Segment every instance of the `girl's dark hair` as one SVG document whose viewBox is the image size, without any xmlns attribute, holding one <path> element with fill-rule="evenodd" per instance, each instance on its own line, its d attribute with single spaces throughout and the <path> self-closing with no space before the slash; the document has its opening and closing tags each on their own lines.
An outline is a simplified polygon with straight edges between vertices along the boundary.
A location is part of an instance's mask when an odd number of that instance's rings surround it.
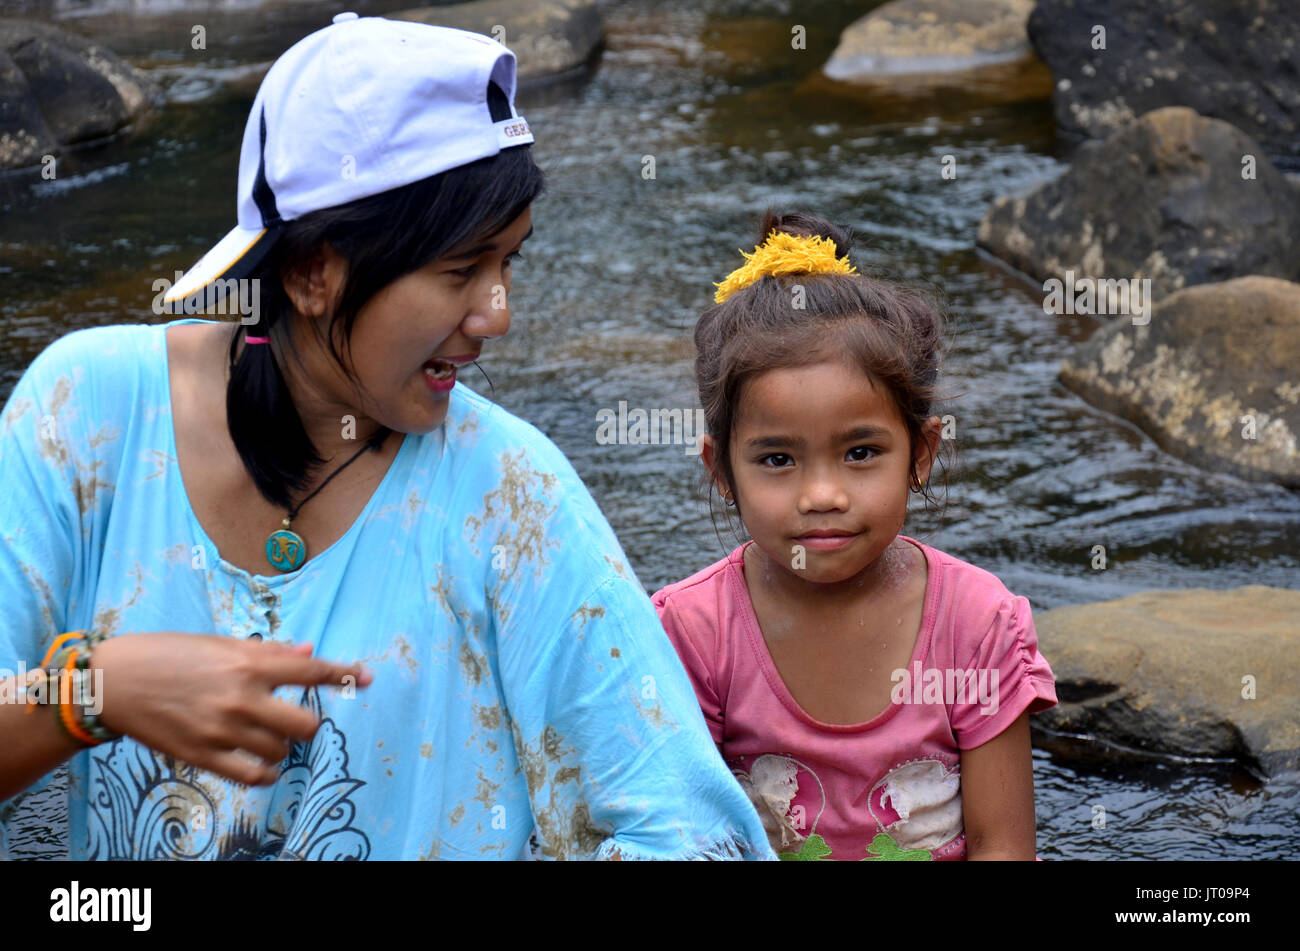
<svg viewBox="0 0 1300 951">
<path fill-rule="evenodd" d="M 292 334 L 294 305 L 283 287 L 282 275 L 301 271 L 324 241 L 346 260 L 347 272 L 341 298 L 326 327 L 313 324 L 315 334 L 350 380 L 355 378 L 335 346 L 337 332 L 348 349 L 357 317 L 367 300 L 390 283 L 466 243 L 494 235 L 523 213 L 544 189 L 543 174 L 534 163 L 530 146 L 520 146 L 388 192 L 308 214 L 289 223 L 265 259 L 252 274 L 259 299 L 260 322 L 244 327 L 245 334 L 273 337 L 300 360 Z M 230 347 L 231 372 L 226 401 L 229 428 L 235 445 L 264 498 L 287 509 L 305 487 L 313 469 L 323 464 L 303 426 L 270 346 L 245 346 L 236 360 L 240 334 L 235 334 Z M 504 95 L 493 87 L 488 98 L 494 119 L 511 115 Z"/>
<path fill-rule="evenodd" d="M 802 274 L 764 277 L 702 313 L 695 326 L 695 375 L 709 435 L 716 441 L 716 472 L 734 495 L 735 484 L 730 447 L 743 389 L 748 382 L 767 370 L 805 366 L 831 358 L 846 358 L 887 392 L 907 430 L 912 459 L 939 396 L 936 386 L 942 356 L 943 320 L 940 305 L 928 293 L 861 274 Z M 837 256 L 847 255 L 852 244 L 850 233 L 816 216 L 767 210 L 760 227 L 759 244 L 773 231 L 805 236 L 820 236 L 835 243 Z M 936 501 L 930 482 L 919 484 L 913 464 L 910 487 L 930 503 Z M 702 487 L 707 493 L 714 487 L 712 473 L 706 473 Z M 940 443 L 940 456 L 953 451 L 946 441 Z M 736 511 L 741 512 L 742 500 L 736 496 Z"/>
</svg>

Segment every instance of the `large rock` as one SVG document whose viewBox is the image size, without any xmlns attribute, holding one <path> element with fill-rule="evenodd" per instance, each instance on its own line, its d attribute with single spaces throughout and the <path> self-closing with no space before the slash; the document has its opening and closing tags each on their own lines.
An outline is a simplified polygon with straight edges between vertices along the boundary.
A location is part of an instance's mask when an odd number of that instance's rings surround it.
<svg viewBox="0 0 1300 951">
<path fill-rule="evenodd" d="M 1027 24 L 1030 42 L 1058 79 L 1053 102 L 1057 122 L 1066 132 L 1102 138 L 1129 120 L 1162 106 L 1183 105 L 1205 115 L 1229 120 L 1255 138 L 1280 165 L 1300 166 L 1300 83 L 1296 79 L 1300 57 L 1300 4 L 1289 0 L 1040 0 Z M 1094 27 L 1105 27 L 1105 49 L 1094 49 Z"/>
<path fill-rule="evenodd" d="M 822 70 L 832 79 L 851 81 L 914 73 L 940 73 L 961 71 L 1033 56 L 1025 28 L 1034 0 L 892 0 L 846 27 L 832 56 Z"/>
<path fill-rule="evenodd" d="M 1087 144 L 1064 174 L 1020 197 L 999 197 L 980 223 L 977 243 L 1038 280 L 1067 280 L 1066 271 L 1088 278 L 1148 278 L 1156 300 L 1187 285 L 1220 281 L 1251 274 L 1300 279 L 1300 257 L 1294 244 L 1300 232 L 1300 194 L 1264 157 L 1258 144 L 1227 122 L 1201 117 L 1187 108 L 1159 109 L 1120 129 L 1106 141 Z M 1244 177 L 1243 156 L 1253 156 L 1253 178 Z"/>
<path fill-rule="evenodd" d="M 1145 326 L 1119 321 L 1099 331 L 1062 364 L 1060 380 L 1092 403 L 1138 425 L 1167 452 L 1203 467 L 1300 489 L 1300 373 L 1300 285 L 1267 277 L 1247 277 L 1221 284 L 1204 285 L 1180 291 L 1161 302 Z"/>
<path fill-rule="evenodd" d="M 603 43 L 603 23 L 595 0 L 474 0 L 453 5 L 426 7 L 384 14 L 390 19 L 403 19 L 500 36 L 493 32 L 499 27 L 504 29 L 504 43 L 516 54 L 519 82 L 527 82 L 564 75 L 585 66 Z"/>
<path fill-rule="evenodd" d="M 148 112 L 162 98 L 158 85 L 103 47 L 47 23 L 13 19 L 0 19 L 0 168 L 17 168 L 38 164 L 44 154 L 57 154 L 65 147 L 108 137 Z"/>
<path fill-rule="evenodd" d="M 1057 679 L 1058 706 L 1035 716 L 1035 722 L 1051 729 L 1088 734 L 1142 751 L 1198 757 L 1231 757 L 1267 772 L 1282 772 L 1300 767 L 1300 591 L 1254 586 L 1226 590 L 1149 591 L 1108 602 L 1060 608 L 1034 615 L 1040 646 Z"/>
</svg>

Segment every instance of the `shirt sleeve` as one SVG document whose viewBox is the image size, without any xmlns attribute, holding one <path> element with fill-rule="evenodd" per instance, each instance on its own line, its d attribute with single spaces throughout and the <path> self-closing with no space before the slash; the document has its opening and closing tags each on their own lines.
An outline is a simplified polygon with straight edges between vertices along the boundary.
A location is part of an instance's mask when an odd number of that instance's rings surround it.
<svg viewBox="0 0 1300 951">
<path fill-rule="evenodd" d="M 23 374 L 6 403 L 0 425 L 0 572 L 0 669 L 14 672 L 18 664 L 37 665 L 54 637 L 68 629 L 69 603 L 82 559 L 83 510 L 93 504 L 98 487 L 95 470 L 81 459 L 87 450 L 77 396 L 77 369 L 69 358 L 70 340 L 67 336 L 44 350 Z"/>
<path fill-rule="evenodd" d="M 1033 714 L 1057 704 L 1053 673 L 1040 651 L 1029 602 L 1026 598 L 1009 594 L 999 604 L 990 627 L 963 671 L 967 679 L 963 702 L 953 703 L 950 719 L 959 750 L 977 748 L 1000 734 L 1027 710 Z"/>
<path fill-rule="evenodd" d="M 540 858 L 703 859 L 774 859 L 758 816 L 714 748 L 688 680 L 650 602 L 598 507 L 560 451 L 542 437 L 544 444 L 506 466 L 514 498 L 512 518 L 501 525 L 499 579 L 487 582 L 494 609 L 501 680 L 519 761 L 527 783 Z"/>
<path fill-rule="evenodd" d="M 713 666 L 698 645 L 695 636 L 697 632 L 689 631 L 685 620 L 679 614 L 675 606 L 664 592 L 660 590 L 652 600 L 666 633 L 687 673 L 714 743 L 719 745 L 723 742 L 725 713 L 716 684 Z"/>
</svg>

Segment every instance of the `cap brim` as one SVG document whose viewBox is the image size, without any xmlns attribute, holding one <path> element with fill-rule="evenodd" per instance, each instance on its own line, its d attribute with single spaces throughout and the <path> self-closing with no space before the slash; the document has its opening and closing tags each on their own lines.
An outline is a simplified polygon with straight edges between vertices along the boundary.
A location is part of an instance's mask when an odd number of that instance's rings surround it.
<svg viewBox="0 0 1300 951">
<path fill-rule="evenodd" d="M 171 314 L 187 313 L 192 314 L 205 312 L 222 301 L 236 286 L 233 282 L 247 278 L 263 260 L 279 235 L 281 228 L 253 230 L 236 227 L 207 252 L 163 297 L 163 308 Z"/>
</svg>

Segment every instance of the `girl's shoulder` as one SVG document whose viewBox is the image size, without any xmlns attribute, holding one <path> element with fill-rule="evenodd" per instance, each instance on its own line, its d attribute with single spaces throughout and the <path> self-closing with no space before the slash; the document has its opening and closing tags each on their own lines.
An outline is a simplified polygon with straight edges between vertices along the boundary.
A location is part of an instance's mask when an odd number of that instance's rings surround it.
<svg viewBox="0 0 1300 951">
<path fill-rule="evenodd" d="M 899 537 L 914 544 L 926 555 L 928 572 L 925 614 L 930 620 L 936 633 L 944 632 L 953 642 L 976 644 L 998 630 L 1013 631 L 1032 626 L 1030 600 L 1010 591 L 995 574 L 970 562 L 906 536 Z"/>
<path fill-rule="evenodd" d="M 741 544 L 725 557 L 681 580 L 664 586 L 654 593 L 651 600 L 661 612 L 671 602 L 677 609 L 689 606 L 707 609 L 711 606 L 715 608 L 722 602 L 735 596 L 734 582 L 739 577 L 743 586 L 743 553 L 745 545 Z"/>
</svg>

